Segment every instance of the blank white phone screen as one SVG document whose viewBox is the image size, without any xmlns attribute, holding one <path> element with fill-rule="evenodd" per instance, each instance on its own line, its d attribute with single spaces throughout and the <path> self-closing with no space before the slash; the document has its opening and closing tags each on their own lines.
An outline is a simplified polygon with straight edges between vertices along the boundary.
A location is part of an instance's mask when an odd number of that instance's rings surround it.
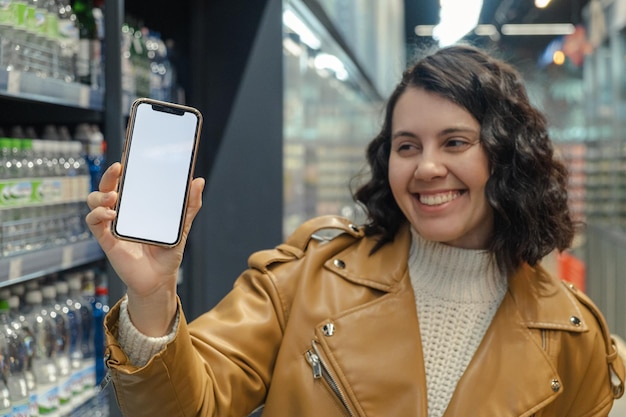
<svg viewBox="0 0 626 417">
<path fill-rule="evenodd" d="M 198 121 L 196 115 L 190 112 L 185 112 L 181 115 L 153 110 L 151 103 L 140 103 L 138 107 L 132 130 L 132 138 L 126 151 L 128 155 L 118 210 L 116 232 L 122 236 L 168 244 L 176 244 L 182 224 L 182 218 L 195 143 L 195 138 Z"/>
</svg>

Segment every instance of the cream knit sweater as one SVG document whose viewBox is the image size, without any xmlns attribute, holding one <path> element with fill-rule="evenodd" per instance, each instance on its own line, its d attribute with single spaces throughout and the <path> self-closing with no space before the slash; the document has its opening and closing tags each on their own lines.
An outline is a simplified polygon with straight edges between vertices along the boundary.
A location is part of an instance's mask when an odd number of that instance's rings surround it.
<svg viewBox="0 0 626 417">
<path fill-rule="evenodd" d="M 506 278 L 495 265 L 493 257 L 485 251 L 461 249 L 425 240 L 412 230 L 413 237 L 409 259 L 409 271 L 415 295 L 424 354 L 427 388 L 429 417 L 443 416 L 457 384 L 481 341 L 507 289 Z M 157 338 L 146 337 L 133 326 L 127 311 L 127 302 L 124 298 L 121 305 L 118 341 L 135 366 L 143 366 L 174 337 L 178 321 L 169 335 Z"/>
<path fill-rule="evenodd" d="M 484 250 L 470 250 L 457 248 L 424 239 L 412 230 L 413 240 L 409 257 L 409 271 L 415 295 L 423 349 L 427 384 L 428 412 L 429 417 L 438 417 L 443 416 L 457 384 L 478 347 L 507 289 L 506 277 L 497 269 L 493 256 Z"/>
</svg>

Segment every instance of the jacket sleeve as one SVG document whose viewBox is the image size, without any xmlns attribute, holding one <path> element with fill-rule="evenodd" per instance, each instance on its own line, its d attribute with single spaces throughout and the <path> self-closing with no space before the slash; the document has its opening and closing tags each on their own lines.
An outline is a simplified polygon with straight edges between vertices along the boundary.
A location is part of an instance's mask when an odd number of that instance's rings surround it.
<svg viewBox="0 0 626 417">
<path fill-rule="evenodd" d="M 233 289 L 215 308 L 188 324 L 179 302 L 180 320 L 175 338 L 143 367 L 133 366 L 117 341 L 119 318 L 119 302 L 107 315 L 105 322 L 107 344 L 106 362 L 110 371 L 118 403 L 124 415 L 130 417 L 146 415 L 175 416 L 240 416 L 247 415 L 263 403 L 271 378 L 273 368 L 282 338 L 284 317 L 278 292 L 270 276 L 250 268 L 240 276 Z"/>
<path fill-rule="evenodd" d="M 362 232 L 347 220 L 332 216 L 324 216 L 304 222 L 288 240 L 274 249 L 254 253 L 248 260 L 249 267 L 236 281 L 232 291 L 214 308 L 188 324 L 179 301 L 179 324 L 174 339 L 160 352 L 153 356 L 144 367 L 133 366 L 117 341 L 119 320 L 119 303 L 110 311 L 105 320 L 107 365 L 110 371 L 118 403 L 122 412 L 128 417 L 148 416 L 189 417 L 198 416 L 207 417 L 246 416 L 263 404 L 272 379 L 273 370 L 282 341 L 287 318 L 292 299 L 291 292 L 298 278 L 297 264 L 311 246 L 310 241 L 319 241 L 315 234 L 322 229 L 331 229 L 352 237 L 362 237 Z M 349 244 L 352 238 L 337 239 L 343 245 Z M 275 267 L 282 264 L 289 265 L 279 273 Z"/>
</svg>

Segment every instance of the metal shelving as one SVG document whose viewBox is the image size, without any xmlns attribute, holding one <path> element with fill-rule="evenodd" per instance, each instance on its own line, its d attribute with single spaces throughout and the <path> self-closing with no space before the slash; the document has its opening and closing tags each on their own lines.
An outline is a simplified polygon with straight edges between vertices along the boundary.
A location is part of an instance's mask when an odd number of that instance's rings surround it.
<svg viewBox="0 0 626 417">
<path fill-rule="evenodd" d="M 85 240 L 71 243 L 60 246 L 47 248 L 8 257 L 0 258 L 0 286 L 6 286 L 25 281 L 52 273 L 69 269 L 78 266 L 83 265 L 100 260 L 104 256 L 102 251 L 96 240 L 91 238 Z"/>
</svg>

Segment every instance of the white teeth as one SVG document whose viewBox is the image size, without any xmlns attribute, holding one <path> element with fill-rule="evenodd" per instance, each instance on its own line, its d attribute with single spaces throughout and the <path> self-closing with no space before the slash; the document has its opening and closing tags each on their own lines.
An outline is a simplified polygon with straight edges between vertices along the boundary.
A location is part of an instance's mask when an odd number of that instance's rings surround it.
<svg viewBox="0 0 626 417">
<path fill-rule="evenodd" d="M 419 199 L 421 203 L 429 206 L 440 205 L 451 201 L 455 199 L 460 196 L 460 192 L 456 191 L 452 191 L 433 195 L 419 195 Z"/>
</svg>

